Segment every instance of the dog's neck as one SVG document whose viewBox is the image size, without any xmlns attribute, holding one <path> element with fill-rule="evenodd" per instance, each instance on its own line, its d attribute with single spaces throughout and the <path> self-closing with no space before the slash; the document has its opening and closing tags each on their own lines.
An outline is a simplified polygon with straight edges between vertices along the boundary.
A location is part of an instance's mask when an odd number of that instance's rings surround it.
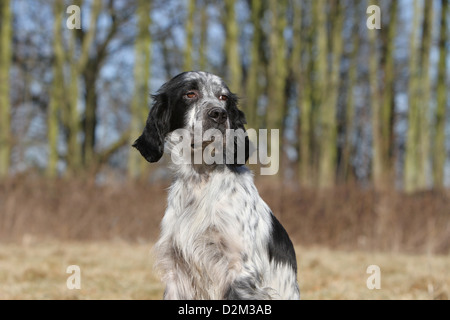
<svg viewBox="0 0 450 320">
<path fill-rule="evenodd" d="M 185 164 L 177 165 L 172 163 L 170 167 L 173 174 L 176 179 L 178 179 L 198 184 L 199 183 L 203 184 L 208 182 L 212 177 L 230 175 L 237 175 L 250 174 L 250 170 L 245 166 L 239 166 L 223 164 L 215 164 L 211 165 L 203 164 Z"/>
</svg>

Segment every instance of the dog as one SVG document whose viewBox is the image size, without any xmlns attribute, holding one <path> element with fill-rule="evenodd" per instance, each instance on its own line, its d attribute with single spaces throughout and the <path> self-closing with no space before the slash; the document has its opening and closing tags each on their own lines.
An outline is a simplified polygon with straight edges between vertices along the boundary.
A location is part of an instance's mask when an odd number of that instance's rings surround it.
<svg viewBox="0 0 450 320">
<path fill-rule="evenodd" d="M 297 280 L 297 261 L 293 245 L 286 231 L 260 196 L 255 186 L 252 172 L 244 165 L 250 153 L 248 137 L 233 137 L 217 144 L 212 154 L 225 161 L 209 164 L 202 162 L 192 164 L 192 155 L 198 150 L 203 151 L 230 131 L 238 131 L 245 133 L 245 115 L 238 107 L 238 99 L 220 77 L 206 72 L 183 72 L 164 84 L 152 97 L 154 101 L 149 113 L 143 133 L 133 144 L 146 160 L 153 163 L 159 161 L 165 150 L 172 156 L 174 179 L 169 189 L 167 209 L 161 223 L 161 235 L 155 246 L 156 265 L 166 286 L 163 299 L 223 299 L 227 300 L 254 299 L 300 299 L 300 292 Z M 196 130 L 203 134 L 211 129 L 215 130 L 214 139 L 195 138 Z M 176 148 L 183 141 L 184 155 Z M 237 155 L 244 148 L 240 163 Z M 231 157 L 224 153 L 236 153 Z"/>
</svg>

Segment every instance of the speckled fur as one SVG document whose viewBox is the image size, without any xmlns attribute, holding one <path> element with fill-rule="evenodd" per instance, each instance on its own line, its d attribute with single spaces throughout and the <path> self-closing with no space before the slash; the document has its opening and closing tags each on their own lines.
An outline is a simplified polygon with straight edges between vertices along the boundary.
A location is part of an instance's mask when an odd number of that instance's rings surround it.
<svg viewBox="0 0 450 320">
<path fill-rule="evenodd" d="M 252 173 L 244 166 L 232 166 L 227 164 L 205 165 L 177 164 L 172 166 L 174 180 L 169 190 L 167 209 L 161 224 L 161 235 L 155 247 L 156 265 L 166 286 L 164 299 L 299 299 L 300 295 L 297 280 L 295 254 L 291 255 L 291 263 L 272 257 L 269 248 L 276 248 L 274 242 L 280 240 L 274 238 L 274 218 L 270 209 L 259 195 L 254 183 Z M 214 92 L 229 92 L 220 78 L 206 73 L 192 72 L 184 75 L 190 81 L 198 79 L 203 98 L 214 102 Z M 185 128 L 192 129 L 196 121 L 202 121 L 202 110 L 204 103 L 197 101 L 185 114 Z M 166 151 L 171 152 L 173 148 L 171 132 L 166 137 Z M 285 245 L 292 247 L 290 240 L 283 240 Z M 227 127 L 233 127 L 232 123 L 227 122 Z"/>
</svg>

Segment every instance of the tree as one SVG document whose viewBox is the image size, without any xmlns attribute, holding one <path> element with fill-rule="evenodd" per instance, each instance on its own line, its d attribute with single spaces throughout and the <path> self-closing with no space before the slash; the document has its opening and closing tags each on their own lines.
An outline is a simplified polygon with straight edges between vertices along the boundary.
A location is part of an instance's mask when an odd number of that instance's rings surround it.
<svg viewBox="0 0 450 320">
<path fill-rule="evenodd" d="M 386 36 L 383 37 L 384 43 L 384 49 L 382 53 L 382 68 L 384 76 L 383 83 L 380 115 L 381 145 L 381 149 L 380 147 L 383 174 L 381 183 L 388 185 L 392 184 L 392 180 L 394 168 L 393 158 L 394 140 L 393 128 L 394 124 L 395 96 L 395 73 L 396 69 L 394 56 L 395 40 L 397 29 L 397 23 L 398 1 L 391 1 L 389 4 L 389 23 L 386 27 Z"/>
<path fill-rule="evenodd" d="M 376 29 L 369 30 L 370 46 L 369 67 L 370 71 L 369 72 L 371 99 L 372 121 L 373 158 L 372 161 L 372 173 L 374 185 L 375 188 L 380 188 L 383 183 L 383 176 L 385 168 L 383 166 L 382 144 L 381 123 L 382 122 L 381 115 L 381 97 L 378 80 L 379 58 L 378 53 L 378 49 L 376 45 L 376 35 L 379 31 Z"/>
<path fill-rule="evenodd" d="M 10 123 L 11 119 L 10 111 L 11 107 L 10 98 L 10 83 L 9 74 L 11 62 L 12 22 L 12 14 L 9 0 L 2 0 L 0 3 L 0 66 L 0 177 L 4 177 L 8 174 L 10 165 L 11 143 Z"/>
<path fill-rule="evenodd" d="M 431 131 L 430 122 L 431 80 L 430 77 L 430 58 L 432 43 L 433 10 L 433 2 L 429 1 L 425 1 L 424 8 L 424 17 L 422 27 L 422 33 L 421 48 L 419 52 L 420 80 L 420 88 L 418 92 L 419 110 L 419 128 L 420 132 L 419 147 L 419 172 L 418 189 L 425 189 L 428 187 L 427 172 L 430 166 L 430 146 L 431 138 L 430 129 Z"/>
<path fill-rule="evenodd" d="M 260 24 L 262 19 L 263 10 L 262 1 L 258 0 L 251 0 L 250 4 L 251 8 L 251 22 L 253 29 L 252 39 L 250 51 L 250 65 L 248 68 L 248 73 L 246 81 L 246 102 L 244 108 L 249 128 L 257 128 L 258 124 L 257 115 L 258 101 L 261 91 L 259 80 L 261 75 L 262 62 L 260 50 L 262 41 L 262 29 Z"/>
<path fill-rule="evenodd" d="M 445 125 L 447 101 L 447 90 L 448 92 L 446 72 L 447 74 L 447 58 L 448 50 L 447 45 L 448 29 L 447 17 L 449 5 L 448 0 L 441 0 L 440 32 L 439 41 L 439 57 L 438 68 L 437 91 L 437 106 L 435 116 L 435 125 L 433 150 L 432 154 L 433 158 L 433 174 L 434 186 L 439 189 L 444 188 L 444 170 L 446 157 L 445 134 Z"/>
<path fill-rule="evenodd" d="M 309 8 L 305 2 L 294 2 L 293 15 L 293 43 L 291 59 L 293 78 L 296 84 L 296 98 L 299 116 L 298 121 L 298 136 L 299 170 L 298 168 L 299 181 L 301 185 L 311 187 L 315 184 L 315 169 L 313 166 L 313 161 L 315 149 L 313 144 L 315 129 L 313 121 L 313 108 L 314 104 L 313 93 L 313 75 L 315 66 L 313 56 L 315 30 L 314 24 L 310 21 L 309 23 L 304 22 L 307 18 L 307 13 Z"/>
<path fill-rule="evenodd" d="M 293 45 L 291 59 L 291 68 L 293 75 L 294 82 L 296 83 L 296 98 L 299 116 L 298 121 L 299 134 L 298 138 L 299 168 L 299 182 L 303 185 L 311 185 L 311 166 L 310 168 L 311 156 L 310 139 L 311 133 L 310 114 L 311 114 L 310 91 L 309 81 L 307 79 L 307 73 L 302 62 L 302 55 L 306 48 L 311 46 L 309 41 L 303 41 L 308 38 L 302 36 L 302 16 L 304 3 L 299 2 L 294 2 L 293 15 Z"/>
<path fill-rule="evenodd" d="M 328 50 L 328 42 L 326 16 L 327 6 L 323 0 L 319 0 L 316 9 L 318 28 L 318 60 L 321 85 L 322 95 L 320 103 L 320 138 L 321 144 L 320 148 L 319 171 L 318 184 L 319 188 L 326 188 L 334 186 L 336 173 L 337 161 L 337 101 L 339 90 L 339 78 L 343 46 L 342 38 L 343 18 L 342 3 L 338 0 L 331 2 L 332 19 L 331 44 L 331 51 Z M 327 58 L 329 51 L 331 54 L 331 64 L 329 67 Z"/>
<path fill-rule="evenodd" d="M 95 39 L 98 17 L 102 8 L 102 1 L 93 1 L 90 12 L 90 17 L 89 28 L 86 32 L 84 28 L 77 30 L 78 29 L 71 30 L 71 35 L 69 47 L 69 54 L 68 58 L 70 67 L 70 82 L 67 89 L 68 99 L 68 106 L 64 117 L 67 134 L 68 154 L 67 161 L 69 172 L 74 173 L 80 170 L 83 164 L 82 145 L 79 140 L 79 134 L 81 127 L 81 116 L 78 109 L 79 93 L 79 82 L 89 62 L 89 54 Z M 77 39 L 80 41 L 80 51 L 78 57 L 75 56 Z M 90 107 L 86 105 L 86 112 L 89 117 Z M 82 4 L 78 1 L 74 2 L 78 5 Z M 93 139 L 88 136 L 85 140 Z M 93 156 L 89 153 L 88 157 Z M 86 156 L 86 148 L 84 151 Z"/>
<path fill-rule="evenodd" d="M 134 76 L 135 82 L 133 99 L 131 104 L 130 145 L 138 137 L 145 124 L 144 122 L 148 113 L 149 82 L 151 63 L 151 37 L 149 29 L 151 22 L 150 16 L 151 6 L 151 1 L 145 0 L 139 0 L 137 8 L 138 20 L 138 32 L 135 44 L 135 57 Z M 141 177 L 145 161 L 138 152 L 131 152 L 128 161 L 128 173 L 130 177 L 134 178 Z"/>
<path fill-rule="evenodd" d="M 242 79 L 242 70 L 240 57 L 239 34 L 239 28 L 236 16 L 235 0 L 224 0 L 225 11 L 225 15 L 226 19 L 224 20 L 226 37 L 225 49 L 225 53 L 226 59 L 228 84 L 231 91 L 236 93 L 239 95 L 243 92 L 241 91 Z"/>
<path fill-rule="evenodd" d="M 201 1 L 200 26 L 200 36 L 199 59 L 199 66 L 200 70 L 205 71 L 206 71 L 208 66 L 207 59 L 207 46 L 208 24 L 207 1 Z"/>
<path fill-rule="evenodd" d="M 105 11 L 109 14 L 105 15 L 110 19 L 110 24 L 109 28 L 105 30 L 106 36 L 101 40 L 95 35 L 93 40 L 87 62 L 79 67 L 85 66 L 81 71 L 81 76 L 83 79 L 83 86 L 85 107 L 84 118 L 82 119 L 84 138 L 82 146 L 82 163 L 84 167 L 98 166 L 105 159 L 105 155 L 112 152 L 128 141 L 128 132 L 123 133 L 116 143 L 101 153 L 95 151 L 96 141 L 97 115 L 98 103 L 97 84 L 100 77 L 100 72 L 105 60 L 112 54 L 108 50 L 109 44 L 114 40 L 118 40 L 120 33 L 120 27 L 128 22 L 135 12 L 135 7 L 129 4 L 126 10 L 122 10 L 114 7 L 116 1 L 109 1 Z M 80 44 L 84 39 L 90 33 L 86 34 L 81 32 L 77 33 Z M 123 37 L 121 42 L 126 44 L 132 36 L 128 37 Z M 97 15 L 96 11 L 99 8 L 92 8 Z M 93 20 L 92 23 L 98 23 Z M 147 1 L 150 5 L 151 1 Z"/>
<path fill-rule="evenodd" d="M 386 189 L 392 182 L 392 173 L 393 123 L 394 101 L 394 74 L 395 70 L 393 50 L 394 50 L 398 2 L 393 0 L 389 5 L 390 18 L 388 26 L 381 30 L 369 30 L 370 44 L 370 54 L 369 59 L 370 73 L 369 77 L 370 81 L 372 109 L 372 135 L 373 143 L 372 176 L 374 187 L 376 189 Z M 380 58 L 378 44 L 376 40 L 383 40 L 383 47 L 381 60 Z M 380 84 L 380 79 L 379 70 L 381 69 L 384 76 L 383 80 Z"/>
<path fill-rule="evenodd" d="M 279 130 L 280 148 L 281 151 L 284 140 L 284 121 L 287 110 L 286 90 L 287 68 L 287 56 L 286 41 L 284 36 L 284 32 L 287 25 L 286 13 L 287 11 L 287 1 L 283 1 L 269 0 L 269 10 L 271 14 L 270 23 L 270 32 L 268 41 L 270 57 L 268 62 L 267 71 L 267 92 L 268 104 L 266 114 L 266 119 L 267 127 L 270 131 L 274 129 Z M 269 139 L 268 144 L 269 149 L 274 148 Z M 279 168 L 279 164 L 272 164 Z M 273 162 L 280 159 L 272 159 Z M 280 152 L 281 157 L 284 154 Z"/>
<path fill-rule="evenodd" d="M 405 192 L 413 192 L 419 190 L 427 189 L 427 170 L 429 163 L 430 124 L 429 119 L 429 108 L 431 95 L 430 90 L 430 78 L 429 73 L 433 10 L 431 1 L 425 1 L 424 6 L 424 12 L 422 26 L 421 46 L 417 47 L 417 40 L 419 13 L 419 2 L 415 0 L 414 21 L 411 36 L 410 71 L 408 127 L 405 159 L 404 186 Z"/>
<path fill-rule="evenodd" d="M 189 0 L 188 5 L 188 14 L 186 18 L 185 26 L 186 32 L 186 38 L 185 36 L 186 42 L 184 52 L 184 60 L 183 71 L 193 71 L 193 63 L 192 54 L 193 48 L 194 26 L 194 16 L 196 4 L 195 5 L 195 0 Z"/>
<path fill-rule="evenodd" d="M 346 100 L 344 109 L 345 117 L 343 128 L 344 132 L 344 143 L 342 149 L 342 154 L 340 164 L 340 176 L 343 182 L 348 182 L 351 175 L 352 164 L 351 163 L 351 158 L 354 152 L 353 138 L 355 123 L 355 97 L 354 90 L 357 83 L 358 73 L 358 54 L 360 47 L 361 39 L 359 33 L 359 22 L 363 11 L 361 9 L 365 4 L 361 2 L 363 5 L 361 7 L 359 0 L 353 2 L 353 10 L 352 32 L 350 37 L 352 44 L 352 48 L 349 54 L 349 62 L 346 91 Z"/>
<path fill-rule="evenodd" d="M 53 24 L 54 35 L 53 44 L 54 57 L 53 66 L 53 78 L 50 96 L 50 100 L 47 112 L 47 123 L 48 153 L 47 176 L 52 178 L 57 175 L 57 165 L 59 157 L 58 148 L 59 126 L 59 114 L 61 110 L 61 105 L 64 105 L 64 77 L 63 73 L 64 63 L 64 52 L 62 34 L 62 24 L 63 4 L 61 1 L 54 1 L 53 8 L 54 23 Z"/>
<path fill-rule="evenodd" d="M 415 100 L 419 84 L 418 83 L 418 78 L 417 53 L 416 49 L 417 45 L 417 38 L 419 19 L 419 4 L 417 0 L 414 0 L 414 16 L 410 39 L 409 84 L 409 98 L 408 121 L 408 126 L 406 146 L 404 172 L 404 190 L 411 193 L 416 188 L 417 182 L 417 172 L 418 168 L 417 157 L 417 152 L 418 144 L 417 146 L 419 132 L 418 131 L 418 108 L 417 103 Z"/>
</svg>

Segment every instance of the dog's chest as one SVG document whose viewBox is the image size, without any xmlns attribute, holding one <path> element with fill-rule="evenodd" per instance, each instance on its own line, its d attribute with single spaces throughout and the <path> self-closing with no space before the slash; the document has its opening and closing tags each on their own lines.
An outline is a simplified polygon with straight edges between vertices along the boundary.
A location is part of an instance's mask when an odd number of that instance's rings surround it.
<svg viewBox="0 0 450 320">
<path fill-rule="evenodd" d="M 261 255 L 266 254 L 266 249 L 263 244 L 267 242 L 269 230 L 269 209 L 259 197 L 253 183 L 232 180 L 226 176 L 209 181 L 206 185 L 197 184 L 193 186 L 181 181 L 175 182 L 170 191 L 168 201 L 168 207 L 163 222 L 163 232 L 177 253 L 176 261 L 184 266 L 195 279 L 194 273 L 198 273 L 199 281 L 210 281 L 221 278 L 225 274 L 232 274 L 234 270 L 238 271 L 243 265 L 252 261 L 261 261 Z"/>
<path fill-rule="evenodd" d="M 258 195 L 251 176 L 247 177 L 219 174 L 205 183 L 191 183 L 185 180 L 178 180 L 173 183 L 169 192 L 167 209 L 161 225 L 161 236 L 156 246 L 159 259 L 159 267 L 166 276 L 168 297 L 181 297 L 187 299 L 221 299 L 238 274 L 264 275 L 269 267 L 267 245 L 270 233 L 271 211 Z M 171 288 L 178 288 L 172 293 Z"/>
<path fill-rule="evenodd" d="M 198 184 L 190 185 L 184 181 L 178 181 L 172 187 L 169 194 L 168 207 L 165 218 L 167 227 L 173 233 L 173 237 L 184 247 L 191 245 L 201 246 L 202 240 L 211 242 L 215 239 L 220 239 L 220 248 L 224 242 L 235 241 L 240 243 L 241 251 L 254 251 L 253 244 L 267 236 L 270 219 L 270 212 L 267 206 L 260 198 L 252 182 L 238 180 L 237 181 L 226 175 L 222 175 L 213 178 L 205 184 Z"/>
<path fill-rule="evenodd" d="M 236 196 L 225 190 L 218 193 L 214 192 L 214 187 L 207 185 L 206 186 L 189 188 L 185 186 L 176 190 L 171 196 L 172 200 L 168 210 L 173 216 L 173 220 L 171 228 L 173 234 L 173 238 L 183 247 L 200 247 L 205 248 L 214 246 L 219 251 L 232 248 L 227 243 L 239 238 L 248 221 L 242 217 L 249 216 L 242 212 L 242 208 L 238 209 L 236 203 Z"/>
</svg>

